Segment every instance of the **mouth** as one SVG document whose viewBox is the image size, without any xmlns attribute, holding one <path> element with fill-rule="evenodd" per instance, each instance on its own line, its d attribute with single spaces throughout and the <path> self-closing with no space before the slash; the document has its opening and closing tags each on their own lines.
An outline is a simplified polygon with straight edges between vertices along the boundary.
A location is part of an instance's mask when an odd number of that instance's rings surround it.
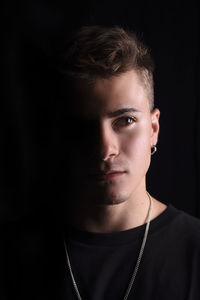
<svg viewBox="0 0 200 300">
<path fill-rule="evenodd" d="M 96 173 L 98 174 L 93 174 L 92 177 L 94 180 L 101 181 L 107 181 L 114 180 L 122 176 L 126 173 L 125 171 L 111 170 L 111 171 Z"/>
</svg>

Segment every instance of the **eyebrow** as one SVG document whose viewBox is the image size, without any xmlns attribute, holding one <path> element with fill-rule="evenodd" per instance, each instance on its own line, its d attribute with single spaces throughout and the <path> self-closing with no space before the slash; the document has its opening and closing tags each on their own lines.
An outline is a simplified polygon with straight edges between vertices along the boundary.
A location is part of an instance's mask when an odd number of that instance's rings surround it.
<svg viewBox="0 0 200 300">
<path fill-rule="evenodd" d="M 110 118 L 118 116 L 128 112 L 142 112 L 134 108 L 122 108 L 124 109 L 120 109 L 112 112 L 110 112 L 106 115 Z"/>
</svg>

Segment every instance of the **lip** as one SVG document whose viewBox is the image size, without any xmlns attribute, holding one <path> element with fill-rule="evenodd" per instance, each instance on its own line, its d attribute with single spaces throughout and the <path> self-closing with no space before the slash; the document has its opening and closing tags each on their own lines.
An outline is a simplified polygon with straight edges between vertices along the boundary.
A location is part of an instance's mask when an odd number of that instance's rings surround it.
<svg viewBox="0 0 200 300">
<path fill-rule="evenodd" d="M 111 171 L 96 173 L 98 174 L 93 174 L 92 177 L 93 178 L 99 181 L 107 181 L 119 178 L 120 177 L 125 174 L 125 171 L 111 170 Z"/>
</svg>

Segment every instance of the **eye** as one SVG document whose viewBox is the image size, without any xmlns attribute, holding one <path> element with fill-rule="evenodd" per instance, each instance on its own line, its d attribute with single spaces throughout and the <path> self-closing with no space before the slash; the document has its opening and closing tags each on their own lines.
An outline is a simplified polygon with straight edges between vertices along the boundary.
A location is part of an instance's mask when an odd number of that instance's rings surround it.
<svg viewBox="0 0 200 300">
<path fill-rule="evenodd" d="M 123 116 L 125 117 L 121 117 L 116 120 L 113 125 L 116 127 L 126 127 L 131 125 L 136 122 L 135 118 L 127 116 Z"/>
</svg>

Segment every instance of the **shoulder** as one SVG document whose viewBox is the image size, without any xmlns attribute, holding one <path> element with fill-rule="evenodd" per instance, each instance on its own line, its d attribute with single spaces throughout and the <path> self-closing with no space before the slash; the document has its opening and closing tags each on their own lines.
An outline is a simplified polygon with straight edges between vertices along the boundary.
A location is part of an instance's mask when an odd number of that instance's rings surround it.
<svg viewBox="0 0 200 300">
<path fill-rule="evenodd" d="M 200 253 L 200 219 L 189 214 L 182 210 L 176 208 L 172 205 L 170 204 L 167 208 L 169 212 L 173 217 L 169 223 L 169 229 L 172 236 L 176 239 L 177 243 L 185 243 L 191 249 L 199 250 Z"/>
<path fill-rule="evenodd" d="M 182 227 L 186 230 L 187 228 L 192 233 L 197 234 L 195 233 L 200 233 L 200 219 L 196 217 L 191 215 L 184 211 L 176 208 L 172 205 L 171 206 L 170 204 L 169 209 L 174 211 L 174 212 L 177 216 L 176 220 L 180 225 Z"/>
<path fill-rule="evenodd" d="M 161 241 L 166 241 L 167 243 L 183 245 L 196 245 L 200 250 L 200 219 L 189 214 L 177 208 L 170 203 L 151 223 L 151 230 L 152 234 L 163 240 Z"/>
</svg>

